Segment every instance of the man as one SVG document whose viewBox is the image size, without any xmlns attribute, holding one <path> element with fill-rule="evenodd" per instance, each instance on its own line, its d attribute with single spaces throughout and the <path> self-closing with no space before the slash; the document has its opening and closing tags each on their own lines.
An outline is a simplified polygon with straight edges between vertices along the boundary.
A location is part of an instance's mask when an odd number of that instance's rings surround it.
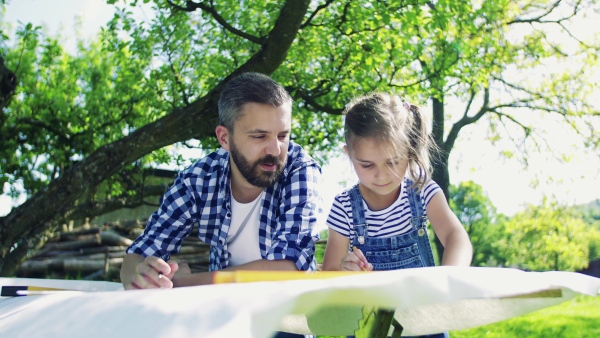
<svg viewBox="0 0 600 338">
<path fill-rule="evenodd" d="M 302 148 L 290 141 L 292 99 L 282 86 L 267 76 L 257 73 L 245 73 L 228 82 L 218 103 L 219 124 L 216 128 L 216 135 L 222 148 L 201 159 L 177 175 L 174 183 L 162 198 L 160 208 L 149 218 L 145 230 L 128 249 L 121 270 L 121 280 L 126 289 L 161 288 L 210 284 L 215 270 L 315 270 L 314 254 L 316 237 L 311 233 L 321 210 L 321 198 L 317 190 L 320 183 L 321 168 Z M 199 227 L 198 238 L 210 245 L 210 261 L 209 272 L 191 274 L 187 265 L 180 266 L 169 261 L 170 255 L 179 251 L 184 237 L 188 236 L 196 223 Z"/>
</svg>

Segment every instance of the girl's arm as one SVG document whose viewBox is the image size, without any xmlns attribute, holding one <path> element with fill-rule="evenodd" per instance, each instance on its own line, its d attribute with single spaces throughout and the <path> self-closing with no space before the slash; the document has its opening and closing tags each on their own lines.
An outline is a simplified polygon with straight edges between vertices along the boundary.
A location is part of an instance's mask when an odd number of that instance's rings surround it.
<svg viewBox="0 0 600 338">
<path fill-rule="evenodd" d="M 431 199 L 427 207 L 427 215 L 430 221 L 435 234 L 438 238 L 444 247 L 444 251 L 442 259 L 441 265 L 470 266 L 472 259 L 472 246 L 467 233 L 462 225 L 450 208 L 442 191 L 438 191 Z"/>
<path fill-rule="evenodd" d="M 337 271 L 342 269 L 340 268 L 342 259 L 348 254 L 349 240 L 347 237 L 328 227 L 328 237 L 326 247 L 324 254 L 322 269 L 324 271 Z"/>
<path fill-rule="evenodd" d="M 359 271 L 363 270 L 372 271 L 372 265 L 366 261 L 366 259 L 360 251 L 352 252 L 348 252 L 349 244 L 349 238 L 329 228 L 328 233 L 327 245 L 325 250 L 322 268 L 323 271 L 336 271 L 340 270 L 349 271 Z"/>
</svg>

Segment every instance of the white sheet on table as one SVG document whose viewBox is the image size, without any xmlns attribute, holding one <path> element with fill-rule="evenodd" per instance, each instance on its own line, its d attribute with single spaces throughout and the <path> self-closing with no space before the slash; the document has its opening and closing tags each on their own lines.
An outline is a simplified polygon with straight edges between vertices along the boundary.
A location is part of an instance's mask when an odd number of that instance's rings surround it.
<svg viewBox="0 0 600 338">
<path fill-rule="evenodd" d="M 514 269 L 493 268 L 433 267 L 364 274 L 328 279 L 212 285 L 165 290 L 147 290 L 123 291 L 119 283 L 8 278 L 0 278 L 0 285 L 32 285 L 94 291 L 90 292 L 71 292 L 49 295 L 7 298 L 0 300 L 0 337 L 217 337 L 269 337 L 278 329 L 291 332 L 336 335 L 351 334 L 356 327 L 362 305 L 366 304 L 396 308 L 396 317 L 404 328 L 403 335 L 423 334 L 474 327 L 518 316 L 563 302 L 580 294 L 596 296 L 600 293 L 600 279 L 572 272 L 526 272 Z M 561 297 L 505 298 L 556 289 L 561 291 Z"/>
</svg>

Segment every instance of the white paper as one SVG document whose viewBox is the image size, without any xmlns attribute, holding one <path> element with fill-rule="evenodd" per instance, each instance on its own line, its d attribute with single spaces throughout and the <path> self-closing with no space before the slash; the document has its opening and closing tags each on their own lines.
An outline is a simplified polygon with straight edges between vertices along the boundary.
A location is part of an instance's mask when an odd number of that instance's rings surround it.
<svg viewBox="0 0 600 338">
<path fill-rule="evenodd" d="M 431 267 L 364 274 L 327 279 L 225 284 L 170 289 L 123 291 L 120 283 L 8 278 L 0 278 L 0 285 L 30 285 L 91 291 L 0 299 L 0 337 L 191 337 L 271 337 L 276 330 L 324 335 L 352 334 L 357 327 L 361 309 L 364 304 L 396 308 L 395 317 L 404 328 L 403 335 L 415 335 L 470 328 L 515 317 L 563 302 L 581 294 L 596 296 L 600 295 L 600 279 L 573 272 L 526 272 L 514 269 L 461 267 Z M 534 294 L 549 290 L 551 297 Z"/>
</svg>

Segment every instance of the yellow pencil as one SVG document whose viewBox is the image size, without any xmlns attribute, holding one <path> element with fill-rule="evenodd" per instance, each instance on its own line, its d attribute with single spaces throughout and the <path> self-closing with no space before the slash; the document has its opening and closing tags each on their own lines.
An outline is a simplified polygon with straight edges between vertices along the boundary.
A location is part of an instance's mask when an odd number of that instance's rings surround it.
<svg viewBox="0 0 600 338">
<path fill-rule="evenodd" d="M 236 271 L 215 271 L 213 277 L 213 284 L 228 283 L 244 283 L 249 282 L 272 281 L 302 280 L 311 279 L 326 279 L 354 275 L 358 272 L 348 271 L 314 271 L 310 272 L 302 271 L 263 271 L 240 270 Z"/>
<path fill-rule="evenodd" d="M 361 271 L 367 271 L 366 267 L 361 267 Z M 353 246 L 353 252 L 357 250 L 357 247 L 355 246 Z"/>
<path fill-rule="evenodd" d="M 34 286 L 1 286 L 0 296 L 5 297 L 11 297 L 31 295 L 40 294 L 44 294 L 52 292 L 65 291 L 72 291 L 74 290 L 65 289 L 44 287 Z"/>
</svg>

